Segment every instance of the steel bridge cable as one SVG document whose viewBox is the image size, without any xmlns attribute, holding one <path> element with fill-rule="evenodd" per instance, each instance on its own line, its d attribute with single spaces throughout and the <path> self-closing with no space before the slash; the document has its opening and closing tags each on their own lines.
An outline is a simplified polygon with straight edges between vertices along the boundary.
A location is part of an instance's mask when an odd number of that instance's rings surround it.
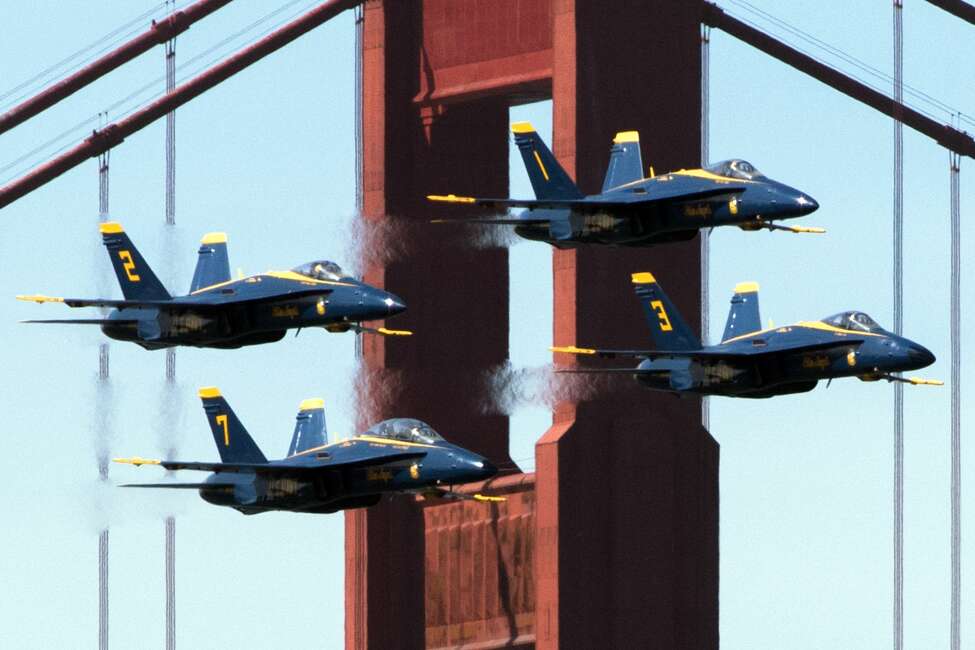
<svg viewBox="0 0 975 650">
<path fill-rule="evenodd" d="M 951 361 L 951 391 L 950 400 L 951 422 L 950 436 L 951 454 L 950 490 L 951 522 L 951 559 L 950 650 L 960 650 L 961 604 L 961 451 L 960 447 L 961 419 L 960 407 L 961 399 L 961 323 L 960 312 L 961 290 L 961 265 L 960 180 L 960 154 L 949 151 L 951 230 L 950 327 Z"/>
<path fill-rule="evenodd" d="M 28 79 L 0 94 L 0 101 L 5 100 L 13 94 L 30 87 L 38 85 L 46 85 L 49 81 L 41 81 L 57 72 L 62 76 L 75 71 L 90 62 L 122 41 L 127 39 L 142 29 L 143 22 L 161 10 L 167 3 L 161 3 L 139 15 L 123 25 L 97 39 L 91 43 Z M 2 105 L 4 109 L 17 103 L 31 95 L 35 91 L 29 91 Z M 95 48 L 101 46 L 101 48 L 70 68 L 63 70 L 61 69 Z"/>
<path fill-rule="evenodd" d="M 883 92 L 886 85 L 893 84 L 894 80 L 890 75 L 850 55 L 836 47 L 806 32 L 743 0 L 728 0 L 732 3 L 761 17 L 818 49 L 823 50 L 883 82 L 881 86 L 858 75 L 845 72 L 850 77 L 877 91 Z M 903 87 L 907 94 L 942 111 L 945 115 L 937 115 L 921 108 L 915 104 L 909 106 L 935 120 L 941 120 L 948 115 L 957 115 L 963 121 L 975 127 L 975 121 L 939 99 L 925 92 L 905 84 Z M 764 31 L 761 26 L 750 19 L 729 11 L 733 16 L 755 28 Z M 808 50 L 793 45 L 794 49 L 813 58 L 821 63 L 826 63 Z"/>
<path fill-rule="evenodd" d="M 291 0 L 275 10 L 258 19 L 207 49 L 188 59 L 175 69 L 183 73 L 177 81 L 182 81 L 213 64 L 222 54 L 215 57 L 187 71 L 189 67 L 197 63 L 288 9 L 301 2 L 305 3 L 302 7 L 257 35 L 249 42 L 255 42 L 315 4 L 315 0 Z M 75 135 L 98 120 L 97 114 L 82 121 L 9 163 L 0 168 L 1 174 L 40 154 L 71 135 Z M 166 81 L 166 75 L 162 75 L 133 91 L 128 95 L 106 107 L 104 113 L 111 113 Z M 120 115 L 125 116 L 144 106 L 163 95 L 166 91 L 157 92 L 122 111 Z M 31 164 L 21 168 L 14 174 L 4 178 L 5 183 L 32 169 L 35 165 Z M 45 155 L 45 159 L 59 154 L 73 146 L 69 144 Z"/>
</svg>

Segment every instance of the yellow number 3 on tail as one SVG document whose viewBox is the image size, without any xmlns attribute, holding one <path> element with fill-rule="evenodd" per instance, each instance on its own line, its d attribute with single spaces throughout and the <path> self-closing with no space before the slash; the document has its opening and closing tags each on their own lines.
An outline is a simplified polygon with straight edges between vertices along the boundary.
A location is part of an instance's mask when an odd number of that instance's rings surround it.
<svg viewBox="0 0 975 650">
<path fill-rule="evenodd" d="M 127 250 L 121 250 L 118 254 L 123 263 L 124 270 L 128 279 L 133 282 L 140 282 L 140 276 L 134 272 L 136 266 L 132 258 L 131 253 Z"/>
<path fill-rule="evenodd" d="M 653 300 L 650 304 L 651 309 L 657 314 L 661 331 L 672 331 L 672 326 L 661 300 Z"/>
</svg>

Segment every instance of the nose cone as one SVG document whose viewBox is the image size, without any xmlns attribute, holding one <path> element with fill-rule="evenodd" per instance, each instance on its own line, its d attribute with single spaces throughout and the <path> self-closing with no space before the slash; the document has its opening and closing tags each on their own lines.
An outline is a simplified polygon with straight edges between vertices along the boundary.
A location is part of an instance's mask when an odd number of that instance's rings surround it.
<svg viewBox="0 0 975 650">
<path fill-rule="evenodd" d="M 799 193 L 798 197 L 796 197 L 795 201 L 798 213 L 803 216 L 811 213 L 817 210 L 819 206 L 818 202 L 809 196 Z"/>
<path fill-rule="evenodd" d="M 498 470 L 493 464 L 483 457 L 476 457 L 470 461 L 473 476 L 470 481 L 485 480 L 497 474 Z"/>
<path fill-rule="evenodd" d="M 386 308 L 387 315 L 390 316 L 396 315 L 406 310 L 406 305 L 404 301 L 394 294 L 388 292 L 384 292 L 382 301 Z"/>
<path fill-rule="evenodd" d="M 908 358 L 911 364 L 911 369 L 918 369 L 926 367 L 934 363 L 936 359 L 932 352 L 926 348 L 914 342 L 909 342 L 907 349 Z"/>
</svg>

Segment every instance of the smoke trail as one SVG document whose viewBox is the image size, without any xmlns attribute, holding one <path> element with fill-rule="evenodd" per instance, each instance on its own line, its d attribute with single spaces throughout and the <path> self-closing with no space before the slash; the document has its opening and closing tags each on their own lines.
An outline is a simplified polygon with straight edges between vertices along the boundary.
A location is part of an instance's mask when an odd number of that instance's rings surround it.
<svg viewBox="0 0 975 650">
<path fill-rule="evenodd" d="M 356 431 L 364 431 L 370 426 L 380 421 L 395 416 L 395 408 L 401 397 L 402 375 L 401 371 L 393 369 L 371 367 L 361 362 L 356 369 L 353 381 L 353 393 L 357 396 L 356 407 Z"/>
<path fill-rule="evenodd" d="M 412 252 L 409 248 L 409 242 L 433 238 L 442 248 L 481 249 L 508 248 L 523 240 L 516 235 L 512 227 L 462 223 L 432 223 L 424 219 L 409 219 L 388 215 L 380 218 L 364 217 L 350 219 L 351 234 L 348 238 L 349 244 L 345 257 L 354 263 L 356 275 L 361 275 L 362 269 L 384 267 L 392 263 L 408 259 Z"/>
<path fill-rule="evenodd" d="M 613 385 L 613 378 L 603 375 L 560 374 L 551 366 L 524 367 L 514 368 L 509 361 L 489 371 L 486 377 L 489 398 L 481 405 L 485 413 L 499 413 L 509 415 L 522 405 L 545 406 L 553 409 L 559 402 L 577 402 L 592 399 L 611 390 Z"/>
</svg>

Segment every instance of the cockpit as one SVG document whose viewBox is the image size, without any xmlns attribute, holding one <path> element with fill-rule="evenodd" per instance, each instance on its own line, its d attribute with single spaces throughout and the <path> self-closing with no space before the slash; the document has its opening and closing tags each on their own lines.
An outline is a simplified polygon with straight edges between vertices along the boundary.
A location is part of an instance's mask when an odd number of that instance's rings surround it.
<svg viewBox="0 0 975 650">
<path fill-rule="evenodd" d="M 350 277 L 349 274 L 345 273 L 339 265 L 331 261 L 325 260 L 320 260 L 307 263 L 292 269 L 296 273 L 318 280 L 337 281 Z"/>
<path fill-rule="evenodd" d="M 716 163 L 705 168 L 706 170 L 721 176 L 746 180 L 761 179 L 766 177 L 750 163 L 741 159 L 732 159 Z"/>
<path fill-rule="evenodd" d="M 856 311 L 843 312 L 826 318 L 820 322 L 839 328 L 856 331 L 875 332 L 884 332 L 883 328 L 878 325 L 870 316 L 865 313 Z"/>
<path fill-rule="evenodd" d="M 420 420 L 405 418 L 396 418 L 381 422 L 375 425 L 363 434 L 364 435 L 423 444 L 435 444 L 444 440 L 439 434 L 428 425 Z"/>
</svg>

